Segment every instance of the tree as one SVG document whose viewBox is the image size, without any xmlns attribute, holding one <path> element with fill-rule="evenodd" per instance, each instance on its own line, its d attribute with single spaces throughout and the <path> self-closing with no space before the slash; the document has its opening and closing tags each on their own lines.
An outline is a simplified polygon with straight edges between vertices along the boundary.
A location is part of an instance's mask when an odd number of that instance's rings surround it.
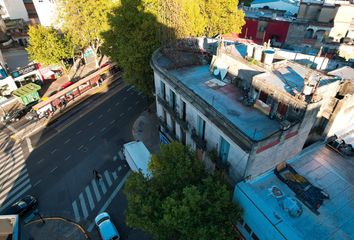
<svg viewBox="0 0 354 240">
<path fill-rule="evenodd" d="M 66 69 L 68 68 L 64 63 L 65 59 L 73 57 L 74 51 L 74 47 L 71 43 L 66 37 L 66 36 L 60 33 L 55 29 L 50 27 L 46 27 L 39 25 L 34 26 L 30 26 L 28 31 L 29 39 L 29 45 L 26 49 L 28 53 L 31 60 L 48 66 L 51 65 L 60 65 Z"/>
<path fill-rule="evenodd" d="M 236 33 L 240 33 L 243 25 L 245 24 L 243 11 L 237 8 L 238 4 L 238 0 L 205 0 L 205 5 L 204 14 L 207 20 L 206 30 L 205 35 L 211 37 L 219 34 Z"/>
<path fill-rule="evenodd" d="M 136 86 L 142 91 L 149 95 L 152 95 L 153 85 L 153 73 L 149 64 L 152 53 L 159 47 L 160 43 L 158 36 L 159 31 L 165 27 L 157 22 L 156 16 L 157 8 L 153 0 L 122 0 L 118 6 L 114 9 L 113 13 L 110 17 L 110 30 L 103 34 L 106 43 L 103 49 L 105 54 L 109 55 L 113 61 L 117 62 L 123 69 L 123 79 L 127 82 Z"/>
<path fill-rule="evenodd" d="M 240 219 L 242 211 L 238 205 L 232 202 L 232 194 L 223 181 L 216 175 L 208 175 L 205 170 L 201 161 L 197 160 L 193 151 L 177 142 L 162 146 L 159 154 L 153 155 L 149 167 L 149 169 L 152 174 L 152 178 L 147 178 L 141 173 L 132 173 L 127 180 L 124 191 L 127 197 L 128 203 L 128 207 L 126 213 L 126 221 L 129 226 L 140 228 L 149 233 L 156 239 L 183 239 L 224 240 L 233 239 L 237 236 L 232 227 L 232 222 Z"/>
<path fill-rule="evenodd" d="M 112 8 L 112 0 L 59 0 L 58 3 L 59 19 L 61 27 L 64 33 L 66 33 L 76 47 L 82 50 L 90 46 L 96 54 L 103 41 L 101 37 L 101 33 L 109 30 L 108 19 L 108 15 Z"/>
<path fill-rule="evenodd" d="M 153 93 L 153 73 L 150 67 L 150 61 L 152 53 L 160 46 L 186 37 L 211 36 L 218 34 L 231 33 L 239 33 L 244 22 L 244 15 L 242 11 L 237 9 L 238 0 L 192 0 L 194 1 L 186 0 L 120 0 L 118 5 L 109 17 L 110 30 L 103 34 L 104 42 L 104 52 L 108 55 L 123 68 L 125 81 L 136 86 L 141 90 L 150 95 Z"/>
</svg>

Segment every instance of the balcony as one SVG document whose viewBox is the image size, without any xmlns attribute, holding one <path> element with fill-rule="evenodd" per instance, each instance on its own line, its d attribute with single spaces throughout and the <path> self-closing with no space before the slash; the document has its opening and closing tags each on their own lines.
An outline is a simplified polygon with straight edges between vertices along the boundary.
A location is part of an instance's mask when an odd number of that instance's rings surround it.
<svg viewBox="0 0 354 240">
<path fill-rule="evenodd" d="M 166 136 L 170 142 L 174 141 L 178 141 L 177 137 L 176 136 L 169 128 L 166 121 L 160 117 L 159 116 L 159 121 L 160 125 L 163 129 L 164 136 L 165 134 Z"/>
<path fill-rule="evenodd" d="M 193 129 L 191 133 L 191 136 L 194 142 L 196 143 L 197 147 L 203 150 L 206 150 L 207 142 L 207 141 L 200 138 L 197 134 L 195 129 Z"/>
<path fill-rule="evenodd" d="M 158 101 L 164 108 L 176 121 L 183 129 L 188 130 L 188 122 L 182 119 L 179 113 L 170 106 L 169 102 L 164 99 L 158 95 L 157 98 Z"/>
</svg>

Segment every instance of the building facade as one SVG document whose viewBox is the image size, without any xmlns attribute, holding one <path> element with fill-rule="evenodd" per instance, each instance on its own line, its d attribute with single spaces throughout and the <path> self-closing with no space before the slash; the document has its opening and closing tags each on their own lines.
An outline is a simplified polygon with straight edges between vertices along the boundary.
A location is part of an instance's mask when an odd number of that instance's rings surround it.
<svg viewBox="0 0 354 240">
<path fill-rule="evenodd" d="M 26 21 L 30 20 L 29 19 L 29 17 L 23 1 L 24 0 L 0 0 L 0 4 L 3 11 L 2 16 L 5 20 L 5 18 L 16 19 L 23 19 Z"/>
<path fill-rule="evenodd" d="M 199 47 L 202 43 L 194 43 L 195 48 L 185 47 L 161 49 L 155 52 L 152 58 L 151 63 L 154 73 L 157 108 L 157 114 L 160 120 L 160 136 L 162 143 L 177 140 L 195 149 L 199 157 L 212 167 L 220 168 L 226 170 L 233 181 L 239 181 L 246 178 L 254 178 L 299 153 L 302 149 L 327 94 L 319 95 L 318 86 L 319 82 L 323 83 L 323 88 L 335 88 L 338 82 L 329 77 L 297 64 L 286 61 L 275 63 L 267 57 L 267 51 L 260 46 L 251 48 L 246 51 L 256 58 L 260 54 L 259 62 L 255 64 L 241 57 L 234 45 L 218 47 L 217 54 L 213 56 L 208 52 Z M 210 152 L 216 152 L 217 157 L 212 158 Z"/>
</svg>

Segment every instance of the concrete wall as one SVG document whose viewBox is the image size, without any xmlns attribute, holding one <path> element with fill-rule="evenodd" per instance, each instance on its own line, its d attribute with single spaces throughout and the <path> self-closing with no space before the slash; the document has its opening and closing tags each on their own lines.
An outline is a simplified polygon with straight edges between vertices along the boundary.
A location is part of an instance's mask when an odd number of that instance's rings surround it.
<svg viewBox="0 0 354 240">
<path fill-rule="evenodd" d="M 307 3 L 300 3 L 300 5 L 297 17 L 298 19 L 312 21 L 317 21 L 322 6 L 319 4 L 315 4 L 307 5 Z"/>
<path fill-rule="evenodd" d="M 304 40 L 305 33 L 306 31 L 307 25 L 305 24 L 294 22 L 292 22 L 289 27 L 289 28 L 285 43 L 288 44 L 302 44 Z"/>
<path fill-rule="evenodd" d="M 14 19 L 21 18 L 27 21 L 29 20 L 27 11 L 24 4 L 22 0 L 0 0 L 0 5 L 2 5 L 6 11 L 6 14 L 3 15 L 3 18 L 9 18 Z"/>
<path fill-rule="evenodd" d="M 40 3 L 40 0 L 33 0 L 34 5 L 39 19 L 41 25 L 46 26 L 51 26 L 55 23 L 57 15 L 56 7 L 55 3 L 51 0 L 42 0 Z"/>
<path fill-rule="evenodd" d="M 318 17 L 318 22 L 327 23 L 331 22 L 335 17 L 337 13 L 338 8 L 334 6 L 323 6 L 321 9 L 320 13 Z"/>
</svg>

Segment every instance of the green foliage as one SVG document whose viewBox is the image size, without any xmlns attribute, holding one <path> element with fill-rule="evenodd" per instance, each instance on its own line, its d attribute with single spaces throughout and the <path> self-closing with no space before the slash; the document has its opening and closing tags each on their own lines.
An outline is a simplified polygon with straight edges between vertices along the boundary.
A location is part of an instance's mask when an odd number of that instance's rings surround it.
<svg viewBox="0 0 354 240">
<path fill-rule="evenodd" d="M 207 19 L 206 32 L 206 36 L 214 36 L 219 34 L 236 33 L 241 33 L 241 27 L 245 24 L 243 11 L 237 8 L 238 4 L 238 0 L 205 0 L 205 14 Z"/>
<path fill-rule="evenodd" d="M 125 81 L 136 86 L 141 90 L 150 95 L 153 93 L 153 73 L 150 67 L 150 61 L 152 53 L 161 45 L 186 37 L 209 36 L 233 32 L 234 33 L 239 33 L 244 22 L 244 15 L 242 11 L 237 9 L 238 0 L 171 0 L 167 1 L 163 0 L 120 0 L 110 16 L 109 21 L 110 29 L 103 36 L 105 42 L 104 47 L 104 53 L 108 55 L 123 68 Z"/>
<path fill-rule="evenodd" d="M 111 10 L 112 6 L 112 0 L 58 0 L 59 22 L 62 26 L 62 30 L 69 36 L 71 40 L 78 48 L 82 49 L 91 46 L 97 51 L 97 48 L 102 44 L 101 33 L 109 29 L 108 20 L 108 15 Z"/>
<path fill-rule="evenodd" d="M 126 213 L 126 221 L 129 226 L 140 228 L 151 234 L 156 239 L 175 239 L 173 240 L 185 239 L 222 240 L 235 239 L 237 235 L 232 228 L 232 223 L 241 217 L 241 211 L 240 207 L 231 201 L 232 197 L 231 193 L 221 179 L 217 176 L 208 175 L 204 169 L 202 162 L 196 159 L 195 154 L 188 148 L 179 143 L 172 143 L 168 145 L 162 145 L 159 155 L 153 155 L 149 168 L 152 173 L 153 177 L 150 179 L 145 178 L 142 173 L 133 173 L 127 180 L 124 191 L 127 197 L 128 203 L 128 207 Z"/>
<path fill-rule="evenodd" d="M 72 57 L 74 52 L 74 47 L 63 34 L 61 34 L 56 30 L 50 27 L 46 27 L 40 25 L 36 26 L 30 26 L 28 31 L 29 39 L 29 45 L 26 49 L 28 53 L 31 60 L 45 65 L 60 65 L 64 67 L 63 60 Z"/>
</svg>

